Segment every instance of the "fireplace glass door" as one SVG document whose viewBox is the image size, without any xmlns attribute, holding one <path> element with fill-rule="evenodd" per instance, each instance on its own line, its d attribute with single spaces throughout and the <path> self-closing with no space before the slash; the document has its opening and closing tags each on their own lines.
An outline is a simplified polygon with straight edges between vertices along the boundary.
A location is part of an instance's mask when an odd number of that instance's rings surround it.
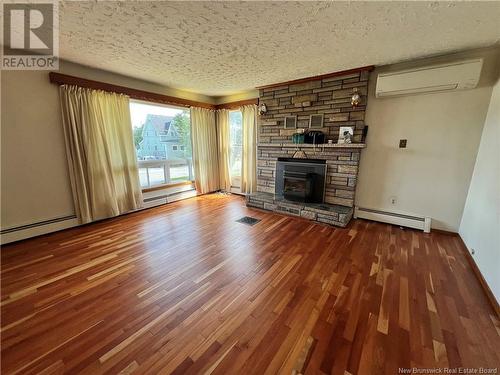
<svg viewBox="0 0 500 375">
<path fill-rule="evenodd" d="M 305 202 L 309 201 L 312 191 L 313 175 L 309 173 L 294 172 L 290 171 L 284 171 L 284 185 L 283 194 L 286 199 L 297 201 Z"/>
<path fill-rule="evenodd" d="M 287 200 L 309 203 L 323 203 L 324 199 L 326 168 L 326 161 L 321 159 L 289 158 L 279 157 L 276 164 L 275 189 L 275 195 L 279 198 L 283 198 Z"/>
</svg>

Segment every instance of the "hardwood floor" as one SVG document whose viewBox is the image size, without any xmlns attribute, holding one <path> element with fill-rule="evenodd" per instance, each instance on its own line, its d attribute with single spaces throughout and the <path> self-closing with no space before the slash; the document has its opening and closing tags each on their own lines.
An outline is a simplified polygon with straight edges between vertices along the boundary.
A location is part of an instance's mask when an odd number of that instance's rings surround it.
<svg viewBox="0 0 500 375">
<path fill-rule="evenodd" d="M 1 254 L 1 336 L 2 374 L 102 373 L 185 374 L 397 374 L 399 367 L 498 367 L 500 363 L 500 326 L 462 251 L 459 237 L 439 233 L 425 234 L 378 223 L 356 220 L 347 229 L 336 229 L 293 218 L 246 208 L 242 198 L 208 195 L 3 247 Z M 246 214 L 263 220 L 251 226 L 234 222 Z"/>
</svg>

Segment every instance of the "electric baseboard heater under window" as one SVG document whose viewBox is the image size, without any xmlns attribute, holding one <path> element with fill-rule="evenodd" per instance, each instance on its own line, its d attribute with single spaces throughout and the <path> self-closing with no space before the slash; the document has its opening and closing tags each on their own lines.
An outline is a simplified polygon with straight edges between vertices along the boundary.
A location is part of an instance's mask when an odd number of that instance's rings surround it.
<svg viewBox="0 0 500 375">
<path fill-rule="evenodd" d="M 423 230 L 425 233 L 429 233 L 431 229 L 431 217 L 421 217 L 378 210 L 360 207 L 356 206 L 354 212 L 354 218 L 359 218 L 382 222 L 400 226 Z"/>
</svg>

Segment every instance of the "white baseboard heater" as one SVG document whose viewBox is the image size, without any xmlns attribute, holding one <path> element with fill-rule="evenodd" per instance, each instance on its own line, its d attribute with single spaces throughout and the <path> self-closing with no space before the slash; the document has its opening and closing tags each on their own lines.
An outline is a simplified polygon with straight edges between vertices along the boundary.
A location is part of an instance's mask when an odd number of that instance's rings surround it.
<svg viewBox="0 0 500 375">
<path fill-rule="evenodd" d="M 29 224 L 3 229 L 0 232 L 0 243 L 2 245 L 17 241 L 66 229 L 78 226 L 80 223 L 74 214 L 66 216 L 55 218 Z"/>
<path fill-rule="evenodd" d="M 423 230 L 425 233 L 429 233 L 431 229 L 431 217 L 421 217 L 404 214 L 390 212 L 366 208 L 355 206 L 354 214 L 354 218 L 359 218 L 382 222 L 400 226 Z"/>
<path fill-rule="evenodd" d="M 82 225 L 81 224 L 74 214 L 66 216 L 43 221 L 0 230 L 0 244 L 3 245 L 13 242 L 66 229 Z M 197 194 L 195 189 L 191 188 L 189 189 L 159 196 L 155 196 L 144 199 L 144 204 L 143 208 L 148 208 L 196 196 Z"/>
<path fill-rule="evenodd" d="M 193 197 L 197 195 L 196 189 L 190 189 L 188 190 L 180 191 L 167 194 L 163 194 L 161 195 L 144 198 L 144 203 L 143 208 L 149 208 L 157 206 L 164 204 L 173 202 L 184 199 Z"/>
</svg>

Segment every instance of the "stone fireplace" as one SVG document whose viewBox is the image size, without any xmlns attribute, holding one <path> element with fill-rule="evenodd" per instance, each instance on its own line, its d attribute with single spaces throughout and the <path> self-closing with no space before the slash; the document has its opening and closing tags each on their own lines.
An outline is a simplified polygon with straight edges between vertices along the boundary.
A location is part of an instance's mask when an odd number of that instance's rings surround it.
<svg viewBox="0 0 500 375">
<path fill-rule="evenodd" d="M 300 216 L 308 219 L 345 227 L 352 217 L 361 149 L 365 147 L 363 136 L 365 125 L 364 120 L 366 105 L 369 70 L 361 70 L 342 73 L 303 82 L 278 85 L 260 89 L 258 102 L 266 104 L 268 111 L 259 117 L 257 155 L 257 193 L 251 195 L 246 199 L 249 206 Z M 301 162 L 313 164 L 317 161 L 326 168 L 323 182 L 324 188 L 322 201 L 312 196 L 307 191 L 308 187 L 317 186 L 315 172 L 308 176 L 312 172 L 291 170 L 286 176 L 282 164 L 290 161 L 297 154 L 301 155 Z M 292 144 L 292 135 L 300 129 L 308 129 L 311 114 L 323 114 L 323 127 L 313 129 L 324 132 L 327 140 L 332 140 L 333 144 Z M 337 144 L 341 125 L 354 127 L 353 144 Z M 297 129 L 285 129 L 284 122 L 285 116 L 297 116 Z M 351 97 L 354 90 L 362 95 L 362 104 L 354 108 L 351 105 Z"/>
</svg>

